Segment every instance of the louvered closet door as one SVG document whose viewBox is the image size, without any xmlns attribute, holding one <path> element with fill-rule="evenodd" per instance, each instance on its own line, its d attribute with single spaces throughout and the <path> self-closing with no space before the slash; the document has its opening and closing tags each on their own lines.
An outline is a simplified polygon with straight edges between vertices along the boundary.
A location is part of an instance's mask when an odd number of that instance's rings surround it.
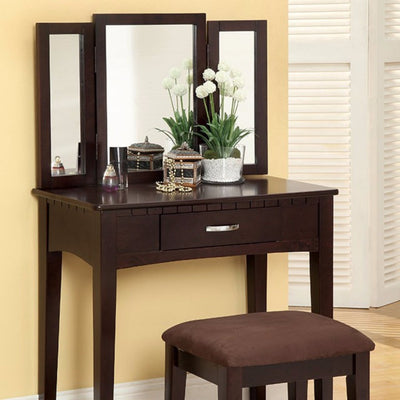
<svg viewBox="0 0 400 400">
<path fill-rule="evenodd" d="M 378 159 L 377 180 L 377 216 L 376 220 L 377 228 L 377 267 L 374 278 L 377 283 L 377 290 L 372 298 L 372 306 L 378 306 L 400 300 L 400 0 L 388 0 L 376 3 L 376 42 L 382 44 L 376 48 L 375 66 L 377 73 L 376 79 L 374 79 L 377 101 L 381 106 L 378 110 L 376 122 Z"/>
<path fill-rule="evenodd" d="M 367 129 L 366 116 L 368 104 L 368 48 L 366 24 L 367 18 L 367 6 L 351 0 L 289 0 L 289 178 L 335 187 L 339 189 L 339 196 L 335 196 L 334 247 L 334 298 L 336 306 L 369 306 L 369 268 L 366 252 L 368 245 L 368 234 L 365 228 L 365 222 L 368 218 L 368 210 L 360 208 L 360 202 L 365 201 L 365 179 L 363 171 L 368 163 L 366 155 L 368 148 L 365 140 Z M 306 305 L 310 303 L 308 254 L 290 254 L 289 259 L 289 305 Z M 355 11 L 360 20 L 354 18 Z"/>
</svg>

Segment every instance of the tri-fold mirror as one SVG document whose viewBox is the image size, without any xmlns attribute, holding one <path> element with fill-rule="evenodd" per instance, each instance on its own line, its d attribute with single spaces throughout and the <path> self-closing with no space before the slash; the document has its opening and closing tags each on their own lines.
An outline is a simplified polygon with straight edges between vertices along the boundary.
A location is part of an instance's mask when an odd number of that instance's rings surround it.
<svg viewBox="0 0 400 400">
<path fill-rule="evenodd" d="M 246 82 L 247 98 L 238 111 L 238 124 L 252 132 L 245 139 L 246 150 L 244 174 L 267 174 L 267 32 L 266 21 L 213 21 L 206 23 L 206 14 L 97 14 L 93 23 L 37 23 L 38 129 L 38 187 L 51 188 L 89 185 L 98 183 L 109 160 L 109 147 L 126 147 L 148 143 L 169 151 L 174 143 L 161 131 L 167 128 L 163 119 L 171 115 L 171 100 L 161 83 L 173 68 L 180 69 L 186 64 L 187 74 L 179 79 L 190 80 L 187 108 L 192 110 L 195 122 L 202 125 L 205 121 L 205 109 L 195 94 L 195 88 L 203 82 L 202 73 L 207 67 L 217 70 L 220 60 L 242 72 Z M 162 172 L 159 165 L 155 168 L 130 169 L 129 182 L 155 181 L 161 178 Z M 195 135 L 193 145 L 197 150 L 199 142 Z"/>
</svg>

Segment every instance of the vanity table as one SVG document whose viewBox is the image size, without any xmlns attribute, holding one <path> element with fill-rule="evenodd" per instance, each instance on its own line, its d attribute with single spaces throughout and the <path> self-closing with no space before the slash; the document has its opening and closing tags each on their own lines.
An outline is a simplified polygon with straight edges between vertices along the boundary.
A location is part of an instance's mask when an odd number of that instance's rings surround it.
<svg viewBox="0 0 400 400">
<path fill-rule="evenodd" d="M 118 269 L 177 260 L 242 255 L 247 255 L 247 300 L 249 312 L 266 311 L 266 277 L 267 253 L 301 251 L 310 252 L 310 268 L 312 311 L 331 316 L 333 312 L 333 276 L 332 251 L 333 197 L 338 190 L 271 177 L 254 180 L 247 180 L 241 185 L 224 186 L 202 185 L 191 193 L 179 193 L 169 194 L 156 192 L 153 184 L 134 184 L 126 191 L 106 193 L 96 186 L 71 189 L 33 190 L 39 199 L 40 247 L 40 308 L 41 316 L 40 359 L 40 391 L 46 400 L 54 400 L 56 395 L 57 359 L 62 251 L 72 252 L 93 266 L 94 352 L 94 400 L 113 400 L 116 296 L 116 273 Z"/>
<path fill-rule="evenodd" d="M 334 189 L 268 176 L 267 143 L 267 21 L 206 21 L 205 14 L 105 14 L 94 16 L 94 22 L 61 24 L 47 23 L 37 25 L 38 151 L 37 188 L 32 191 L 39 201 L 39 399 L 56 400 L 62 252 L 71 252 L 93 266 L 94 379 L 94 400 L 113 400 L 117 270 L 171 261 L 240 255 L 246 255 L 247 275 L 247 306 L 249 312 L 266 311 L 267 253 L 304 251 L 310 253 L 311 311 L 333 317 L 333 197 L 338 192 Z M 156 192 L 155 181 L 162 179 L 162 170 L 138 170 L 129 174 L 129 188 L 108 194 L 99 185 L 107 162 L 110 146 L 121 146 L 123 134 L 128 135 L 122 145 L 140 142 L 146 132 L 160 125 L 165 113 L 159 94 L 160 88 L 150 91 L 154 76 L 165 73 L 165 61 L 171 49 L 186 48 L 186 53 L 178 56 L 193 58 L 193 88 L 202 81 L 202 72 L 206 66 L 216 70 L 221 54 L 238 61 L 246 49 L 250 52 L 244 73 L 252 81 L 251 104 L 245 115 L 252 127 L 249 142 L 248 158 L 244 165 L 244 174 L 254 176 L 237 185 L 219 185 L 201 184 L 191 192 Z M 72 174 L 54 176 L 51 166 L 56 155 L 72 164 Z M 193 96 L 193 112 L 197 123 L 205 123 L 204 111 Z M 250 400 L 265 400 L 265 389 L 253 388 L 250 392 Z M 315 392 L 332 391 L 331 382 L 319 381 Z M 153 68 L 147 81 L 144 72 L 135 77 L 136 67 Z M 149 100 L 150 107 L 134 108 L 137 98 Z M 167 38 L 159 49 L 153 48 L 159 39 Z M 67 64 L 72 72 L 67 78 L 64 73 Z M 133 44 L 128 50 L 119 46 L 126 43 Z M 155 111 L 155 115 L 148 117 L 147 110 Z M 145 66 L 134 64 L 139 59 Z"/>
</svg>

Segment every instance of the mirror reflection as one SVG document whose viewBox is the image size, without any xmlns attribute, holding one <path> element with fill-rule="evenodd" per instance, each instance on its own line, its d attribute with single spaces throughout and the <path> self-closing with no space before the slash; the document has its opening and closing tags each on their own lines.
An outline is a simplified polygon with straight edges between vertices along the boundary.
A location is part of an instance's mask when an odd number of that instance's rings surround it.
<svg viewBox="0 0 400 400">
<path fill-rule="evenodd" d="M 244 164 L 255 164 L 255 136 L 254 132 L 255 126 L 255 90 L 254 86 L 255 78 L 255 70 L 254 49 L 255 43 L 253 31 L 221 31 L 219 34 L 219 60 L 223 61 L 233 68 L 241 72 L 245 82 L 245 86 L 246 100 L 240 103 L 237 114 L 238 115 L 237 124 L 241 128 L 251 131 L 252 133 L 243 138 L 240 144 L 244 144 L 246 149 L 245 153 Z"/>
<path fill-rule="evenodd" d="M 52 167 L 52 175 L 55 176 L 80 174 L 84 173 L 81 163 L 80 145 L 82 132 L 81 131 L 81 59 L 80 57 L 83 40 L 79 34 L 49 34 L 50 98 L 51 153 Z"/>
<path fill-rule="evenodd" d="M 182 69 L 184 60 L 193 59 L 193 25 L 107 25 L 106 30 L 106 61 L 107 83 L 107 140 L 108 144 L 107 155 L 110 147 L 127 147 L 131 145 L 144 143 L 147 137 L 147 143 L 162 146 L 167 153 L 172 148 L 172 141 L 160 131 L 169 129 L 163 118 L 173 116 L 170 98 L 162 83 L 169 74 L 171 68 L 177 67 Z"/>
</svg>

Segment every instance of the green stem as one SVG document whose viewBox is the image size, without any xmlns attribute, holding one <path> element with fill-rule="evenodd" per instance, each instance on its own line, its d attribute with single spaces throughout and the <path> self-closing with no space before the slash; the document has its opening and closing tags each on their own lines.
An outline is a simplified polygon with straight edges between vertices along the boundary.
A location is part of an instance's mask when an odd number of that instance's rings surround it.
<svg viewBox="0 0 400 400">
<path fill-rule="evenodd" d="M 209 101 L 210 101 L 211 114 L 213 117 L 215 113 L 214 100 L 213 95 L 214 94 L 210 93 L 210 97 Z"/>
<path fill-rule="evenodd" d="M 222 121 L 224 118 L 224 101 L 225 97 L 223 94 L 221 97 L 221 100 L 220 115 Z M 225 89 L 225 85 L 223 83 L 221 86 L 221 90 L 223 93 Z"/>
<path fill-rule="evenodd" d="M 191 105 L 191 88 L 189 84 L 188 95 L 188 115 L 190 115 Z"/>
<path fill-rule="evenodd" d="M 234 114 L 236 115 L 238 110 L 239 102 L 239 101 L 234 102 L 237 103 L 235 105 Z"/>
<path fill-rule="evenodd" d="M 170 89 L 168 89 L 168 92 L 170 100 L 174 115 L 175 115 L 175 108 L 173 102 L 173 100 L 171 94 Z"/>
<path fill-rule="evenodd" d="M 191 103 L 190 105 L 191 97 L 191 86 L 189 78 L 190 80 L 190 69 L 188 69 L 188 79 L 187 77 L 188 81 L 188 116 L 190 113 L 190 109 Z"/>
<path fill-rule="evenodd" d="M 231 115 L 235 114 L 234 113 L 235 105 L 235 101 L 233 96 L 235 92 L 235 88 L 232 95 L 231 111 Z"/>
<path fill-rule="evenodd" d="M 210 118 L 207 105 L 205 98 L 203 98 L 204 107 L 206 112 L 208 122 L 210 123 L 210 121 L 211 123 Z"/>
<path fill-rule="evenodd" d="M 178 96 L 174 96 L 176 97 L 176 110 L 178 110 L 179 106 Z M 176 78 L 175 80 L 175 84 L 176 86 L 178 82 Z"/>
</svg>

